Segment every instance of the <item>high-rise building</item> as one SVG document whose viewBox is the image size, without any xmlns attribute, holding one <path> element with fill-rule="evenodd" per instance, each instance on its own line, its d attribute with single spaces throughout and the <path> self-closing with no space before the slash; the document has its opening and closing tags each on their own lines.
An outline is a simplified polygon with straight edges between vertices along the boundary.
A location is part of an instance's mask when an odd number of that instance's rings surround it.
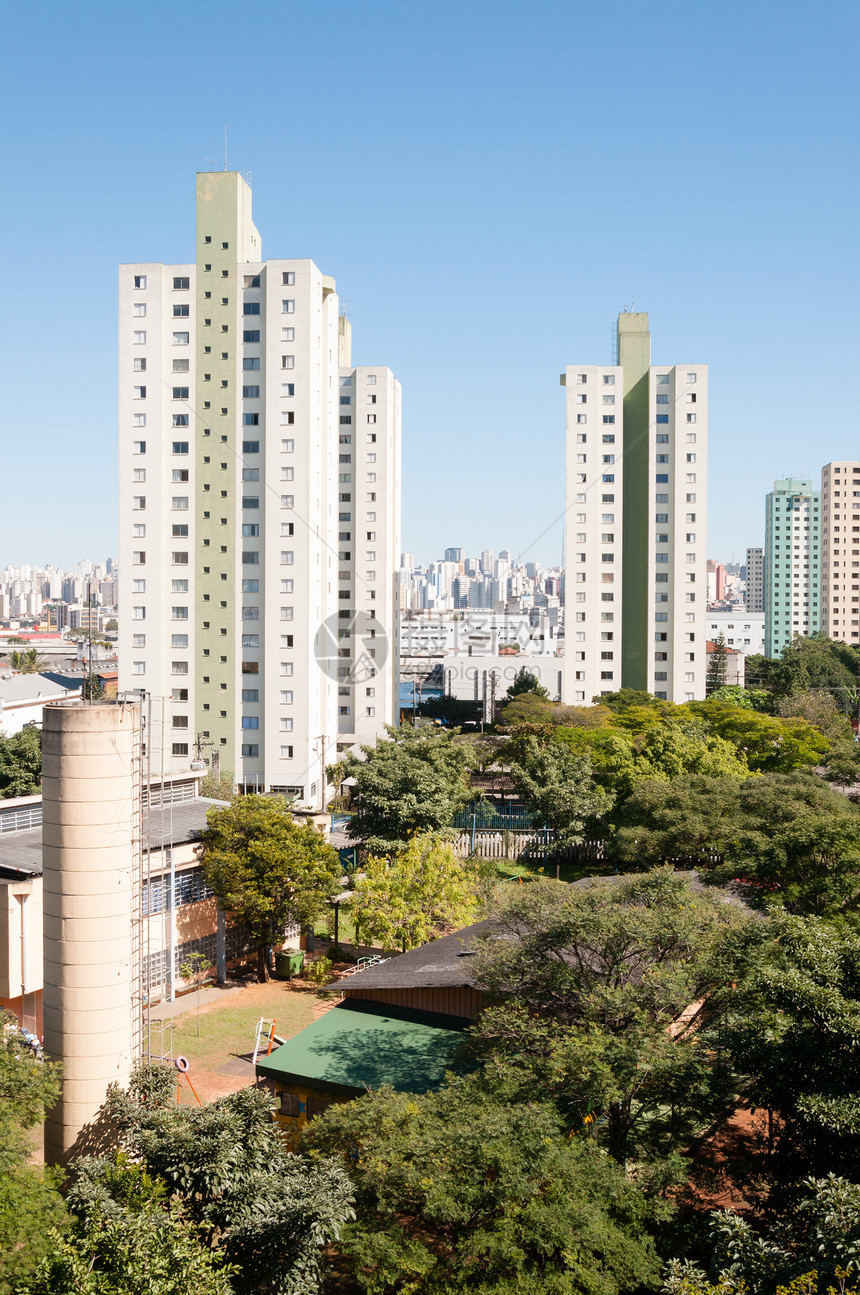
<svg viewBox="0 0 860 1295">
<path fill-rule="evenodd" d="M 463 552 L 462 548 L 456 548 L 453 547 L 444 549 L 444 560 L 448 562 L 459 563 L 463 561 Z"/>
<path fill-rule="evenodd" d="M 677 702 L 705 696 L 706 532 L 708 368 L 702 364 L 653 365 L 647 313 L 619 315 L 617 365 L 570 365 L 561 379 L 566 388 L 567 445 L 565 595 L 565 702 L 576 704 L 623 687 L 642 689 Z"/>
<path fill-rule="evenodd" d="M 343 316 L 339 321 L 338 556 L 337 666 L 338 682 L 338 745 L 341 750 L 356 742 L 372 743 L 386 724 L 393 724 L 399 712 L 399 623 L 398 560 L 401 538 L 400 491 L 401 455 L 401 387 L 388 367 L 352 367 L 351 326 Z"/>
<path fill-rule="evenodd" d="M 746 610 L 751 613 L 764 613 L 764 549 L 760 547 L 752 547 L 746 549 L 746 572 L 745 605 Z"/>
<path fill-rule="evenodd" d="M 210 172 L 197 176 L 196 261 L 186 265 L 134 264 L 120 269 L 119 421 L 121 689 L 140 689 L 171 702 L 166 768 L 186 768 L 200 740 L 204 755 L 245 789 L 279 790 L 317 806 L 325 801 L 325 767 L 359 730 L 365 739 L 395 717 L 390 663 L 397 660 L 394 572 L 399 545 L 399 387 L 387 369 L 352 369 L 345 323 L 339 331 L 336 284 L 308 259 L 263 261 L 260 237 L 251 219 L 251 190 L 236 172 Z M 362 725 L 354 708 L 360 690 Z"/>
<path fill-rule="evenodd" d="M 857 644 L 860 640 L 860 462 L 842 461 L 827 464 L 822 470 L 821 491 L 821 570 L 820 629 L 832 639 Z"/>
<path fill-rule="evenodd" d="M 794 636 L 816 633 L 820 626 L 819 585 L 820 577 L 820 494 L 811 480 L 789 478 L 775 481 L 773 490 L 766 497 L 764 569 L 765 656 L 777 657 Z"/>
</svg>

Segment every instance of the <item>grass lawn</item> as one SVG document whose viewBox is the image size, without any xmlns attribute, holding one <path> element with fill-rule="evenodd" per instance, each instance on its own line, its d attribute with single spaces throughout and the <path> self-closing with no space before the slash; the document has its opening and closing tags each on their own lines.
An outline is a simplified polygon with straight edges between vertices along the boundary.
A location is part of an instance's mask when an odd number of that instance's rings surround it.
<svg viewBox="0 0 860 1295">
<path fill-rule="evenodd" d="M 276 1020 L 275 1033 L 286 1039 L 291 1037 L 312 1022 L 318 997 L 316 990 L 291 987 L 290 982 L 271 981 L 264 985 L 252 984 L 233 994 L 226 995 L 223 1002 L 203 1006 L 200 1012 L 198 1037 L 193 995 L 189 996 L 189 1011 L 175 1019 L 173 1029 L 173 1056 L 182 1055 L 188 1058 L 192 1075 L 197 1068 L 215 1071 L 233 1056 L 247 1054 L 253 1050 L 256 1026 L 260 1017 Z M 160 1028 L 153 1029 L 153 1044 L 160 1042 Z"/>
</svg>

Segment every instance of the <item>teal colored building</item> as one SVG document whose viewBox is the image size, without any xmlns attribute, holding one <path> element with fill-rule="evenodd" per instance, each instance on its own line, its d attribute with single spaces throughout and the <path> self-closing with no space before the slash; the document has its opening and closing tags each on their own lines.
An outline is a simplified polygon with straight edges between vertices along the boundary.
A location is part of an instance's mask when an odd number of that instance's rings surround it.
<svg viewBox="0 0 860 1295">
<path fill-rule="evenodd" d="M 820 491 L 811 480 L 790 478 L 775 481 L 773 491 L 766 496 L 764 575 L 765 655 L 776 658 L 795 636 L 817 633 L 821 623 L 820 571 L 821 567 L 821 508 Z"/>
</svg>

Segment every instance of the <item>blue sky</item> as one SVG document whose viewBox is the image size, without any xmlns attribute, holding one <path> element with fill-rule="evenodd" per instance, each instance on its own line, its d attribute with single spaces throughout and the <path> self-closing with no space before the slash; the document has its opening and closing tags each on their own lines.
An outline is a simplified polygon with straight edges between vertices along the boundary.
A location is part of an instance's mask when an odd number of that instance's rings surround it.
<svg viewBox="0 0 860 1295">
<path fill-rule="evenodd" d="M 860 456 L 854 391 L 857 375 L 858 102 L 855 64 L 860 8 L 846 3 L 630 3 L 437 1 L 226 4 L 193 0 L 139 6 L 32 2 L 4 9 L 0 83 L 5 200 L 0 207 L 0 424 L 3 444 L 0 507 L 0 564 L 101 558 L 115 551 L 116 267 L 120 261 L 193 259 L 194 172 L 222 162 L 226 123 L 229 167 L 251 172 L 264 256 L 309 256 L 335 278 L 353 323 L 355 363 L 389 363 L 404 385 L 403 544 L 425 562 L 453 544 L 471 551 L 505 547 L 550 564 L 562 548 L 564 423 L 559 373 L 568 362 L 609 362 L 612 321 L 624 305 L 651 312 L 654 362 L 711 364 L 710 555 L 729 560 L 762 539 L 765 494 L 776 476 L 817 474 L 824 461 Z"/>
</svg>

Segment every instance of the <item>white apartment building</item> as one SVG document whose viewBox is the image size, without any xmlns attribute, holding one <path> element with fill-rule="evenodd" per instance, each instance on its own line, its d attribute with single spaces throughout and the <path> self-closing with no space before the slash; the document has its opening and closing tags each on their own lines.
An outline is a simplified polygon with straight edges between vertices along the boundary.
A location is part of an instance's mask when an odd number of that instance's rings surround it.
<svg viewBox="0 0 860 1295">
<path fill-rule="evenodd" d="M 860 643 L 860 462 L 843 461 L 829 463 L 822 468 L 821 491 L 821 537 L 820 628 L 831 639 L 856 644 Z"/>
<path fill-rule="evenodd" d="M 351 367 L 351 329 L 348 320 L 341 317 L 338 437 L 338 539 L 337 634 L 338 750 L 344 750 L 354 743 L 372 743 L 385 724 L 392 724 L 399 712 L 399 608 L 398 559 L 401 537 L 400 483 L 401 475 L 401 386 L 387 367 Z"/>
<path fill-rule="evenodd" d="M 572 705 L 624 687 L 643 689 L 675 702 L 705 697 L 705 638 L 708 367 L 700 364 L 652 366 L 648 315 L 619 315 L 617 366 L 572 365 L 561 375 L 566 391 L 566 581 L 564 701 Z"/>
<path fill-rule="evenodd" d="M 722 633 L 727 645 L 744 655 L 764 654 L 764 613 L 754 613 L 746 611 L 742 606 L 726 611 L 707 611 L 706 634 L 708 640 L 715 642 Z"/>
<path fill-rule="evenodd" d="M 138 689 L 171 702 L 166 769 L 186 769 L 200 742 L 202 754 L 243 789 L 281 791 L 315 807 L 326 800 L 325 766 L 337 756 L 339 681 L 330 646 L 331 623 L 352 606 L 338 598 L 339 537 L 365 523 L 366 503 L 339 498 L 356 491 L 339 488 L 338 301 L 335 282 L 308 259 L 263 261 L 260 237 L 251 219 L 251 188 L 236 172 L 198 174 L 196 263 L 185 265 L 135 264 L 120 268 L 119 421 L 121 689 Z M 399 518 L 399 456 L 385 477 Z M 394 719 L 394 702 L 382 697 L 377 726 Z M 400 533 L 387 563 L 393 574 Z"/>
<path fill-rule="evenodd" d="M 776 658 L 795 636 L 815 634 L 820 628 L 820 497 L 811 480 L 788 478 L 775 481 L 773 490 L 766 497 L 764 606 L 765 616 L 765 656 Z"/>
</svg>

